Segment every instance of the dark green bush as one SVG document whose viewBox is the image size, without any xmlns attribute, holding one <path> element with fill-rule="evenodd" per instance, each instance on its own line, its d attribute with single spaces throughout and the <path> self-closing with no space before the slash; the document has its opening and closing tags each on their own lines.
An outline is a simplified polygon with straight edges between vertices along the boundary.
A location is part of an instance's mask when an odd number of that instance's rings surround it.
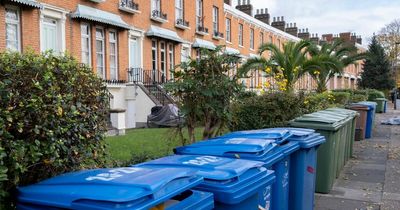
<svg viewBox="0 0 400 210">
<path fill-rule="evenodd" d="M 291 120 L 303 114 L 304 112 L 304 95 L 298 95 L 287 93 L 277 92 L 275 93 L 270 93 L 259 96 L 246 98 L 241 101 L 235 103 L 232 107 L 232 118 L 229 124 L 230 131 L 240 130 L 244 130 L 266 128 L 284 126 Z"/>
<path fill-rule="evenodd" d="M 331 93 L 333 97 L 333 101 L 335 104 L 344 105 L 348 103 L 349 103 L 350 97 L 351 97 L 351 93 L 347 92 L 333 92 Z"/>
<path fill-rule="evenodd" d="M 364 89 L 356 89 L 358 90 L 354 90 L 353 93 L 354 94 L 361 95 L 365 95 L 363 96 L 368 97 L 368 90 Z"/>
<path fill-rule="evenodd" d="M 368 101 L 372 101 L 376 99 L 377 98 L 385 98 L 385 94 L 381 91 L 373 89 L 369 89 L 368 92 Z"/>
<path fill-rule="evenodd" d="M 49 53 L 42 55 L 37 55 L 33 53 L 29 53 L 22 55 L 18 53 L 0 53 L 0 148 L 0 173 L 1 189 L 7 192 L 13 192 L 16 186 L 30 184 L 64 172 L 87 168 L 102 166 L 105 160 L 105 145 L 103 141 L 106 129 L 109 104 L 109 94 L 103 82 L 88 68 L 79 66 L 78 62 L 69 56 L 56 56 Z M 0 202 L 4 205 L 10 207 L 12 198 L 2 196 Z M 6 168 L 8 169 L 6 173 L 7 177 L 3 176 Z"/>
<path fill-rule="evenodd" d="M 367 96 L 362 94 L 354 94 L 351 96 L 350 103 L 355 103 L 363 101 L 366 101 L 367 100 Z"/>
</svg>

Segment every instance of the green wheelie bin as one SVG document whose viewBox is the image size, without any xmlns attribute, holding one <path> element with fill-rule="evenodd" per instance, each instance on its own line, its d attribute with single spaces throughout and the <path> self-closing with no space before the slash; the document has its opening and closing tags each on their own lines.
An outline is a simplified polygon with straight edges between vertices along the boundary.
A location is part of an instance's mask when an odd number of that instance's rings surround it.
<svg viewBox="0 0 400 210">
<path fill-rule="evenodd" d="M 311 114 L 304 115 L 295 119 L 290 122 L 290 126 L 294 127 L 315 129 L 315 130 L 326 138 L 326 143 L 322 145 L 318 148 L 317 155 L 316 185 L 316 192 L 323 193 L 329 193 L 333 185 L 336 175 L 338 168 L 338 162 L 340 146 L 340 142 L 341 134 L 339 130 L 344 126 L 344 122 L 343 118 L 338 117 L 333 115 L 334 114 L 316 112 Z"/>
<path fill-rule="evenodd" d="M 316 113 L 323 115 L 325 118 L 335 119 L 342 122 L 343 126 L 338 129 L 339 137 L 337 147 L 337 149 L 338 153 L 336 165 L 337 163 L 337 169 L 335 175 L 335 177 L 339 177 L 340 173 L 344 166 L 346 162 L 346 158 L 348 146 L 348 131 L 350 130 L 349 125 L 350 118 L 345 114 L 336 112 L 332 110 L 324 110 Z"/>
<path fill-rule="evenodd" d="M 353 153 L 353 147 L 355 139 L 356 130 L 357 126 L 356 125 L 358 117 L 360 117 L 360 115 L 357 111 L 353 110 L 338 108 L 329 108 L 328 111 L 332 111 L 340 113 L 344 113 L 348 115 L 349 119 L 348 130 L 347 134 L 347 138 L 346 157 L 346 162 L 352 157 Z"/>
<path fill-rule="evenodd" d="M 385 104 L 387 101 L 387 99 L 383 98 L 377 98 L 373 100 L 373 101 L 377 103 L 377 106 L 375 112 L 378 113 L 384 113 L 385 111 Z"/>
</svg>

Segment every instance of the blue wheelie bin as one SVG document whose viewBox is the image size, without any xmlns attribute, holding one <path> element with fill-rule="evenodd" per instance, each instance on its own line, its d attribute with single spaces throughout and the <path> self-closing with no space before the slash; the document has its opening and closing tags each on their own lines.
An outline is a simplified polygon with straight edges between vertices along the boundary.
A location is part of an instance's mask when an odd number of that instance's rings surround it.
<svg viewBox="0 0 400 210">
<path fill-rule="evenodd" d="M 324 136 L 322 136 L 311 129 L 293 128 L 281 128 L 290 130 L 293 135 L 287 141 L 294 141 L 299 143 L 300 148 L 297 152 L 293 153 L 291 157 L 289 198 L 289 209 L 294 210 L 312 210 L 314 207 L 314 197 L 316 176 L 317 158 L 317 151 L 318 147 L 326 141 Z"/>
<path fill-rule="evenodd" d="M 372 133 L 375 116 L 375 111 L 377 104 L 376 102 L 371 102 L 363 101 L 365 102 L 360 102 L 355 104 L 361 105 L 365 105 L 371 108 L 368 110 L 367 115 L 367 121 L 365 133 L 365 138 L 368 139 L 372 137 Z"/>
<path fill-rule="evenodd" d="M 209 140 L 182 147 L 175 148 L 175 154 L 208 155 L 238 158 L 250 160 L 262 161 L 267 168 L 275 171 L 276 178 L 276 182 L 272 185 L 272 189 L 267 187 L 260 194 L 260 207 L 265 209 L 282 210 L 288 209 L 289 183 L 290 155 L 291 154 L 299 149 L 299 146 L 297 142 L 285 142 L 279 145 L 272 139 L 259 139 L 237 138 L 230 138 L 225 136 L 223 137 Z"/>
<path fill-rule="evenodd" d="M 214 208 L 213 193 L 192 190 L 192 188 L 202 183 L 204 179 L 197 175 L 197 171 L 192 169 L 186 169 L 166 168 L 160 169 L 139 167 L 127 167 L 125 168 L 103 169 L 88 170 L 77 172 L 69 173 L 52 178 L 33 185 L 18 188 L 18 198 L 17 209 L 24 210 L 55 209 L 92 210 L 118 209 L 122 210 L 135 209 L 144 210 L 151 209 L 184 210 L 201 209 L 206 210 Z"/>
<path fill-rule="evenodd" d="M 167 168 L 186 169 L 193 169 L 198 171 L 198 175 L 204 178 L 204 182 L 196 187 L 197 190 L 214 193 L 215 198 L 215 209 L 250 210 L 257 210 L 259 205 L 259 192 L 268 187 L 275 181 L 275 176 L 273 171 L 270 171 L 263 167 L 264 163 L 255 161 L 243 160 L 229 158 L 210 156 L 188 155 L 174 155 L 143 163 L 133 166 L 136 167 Z"/>
<path fill-rule="evenodd" d="M 287 139 L 292 135 L 290 131 L 286 129 L 273 128 L 270 128 L 266 129 L 253 130 L 237 131 L 233 132 L 217 137 L 220 138 L 237 138 L 241 137 L 246 138 L 265 139 L 270 140 L 274 140 L 275 143 L 280 144 L 286 142 Z"/>
</svg>

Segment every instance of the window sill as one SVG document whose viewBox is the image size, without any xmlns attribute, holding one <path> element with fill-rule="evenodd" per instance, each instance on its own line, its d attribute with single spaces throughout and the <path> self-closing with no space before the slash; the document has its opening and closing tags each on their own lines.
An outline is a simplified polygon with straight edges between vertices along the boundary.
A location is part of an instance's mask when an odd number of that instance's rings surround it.
<svg viewBox="0 0 400 210">
<path fill-rule="evenodd" d="M 162 23 L 167 23 L 168 21 L 168 20 L 160 18 L 161 17 L 151 17 L 151 20 Z"/>
<path fill-rule="evenodd" d="M 204 36 L 209 35 L 209 33 L 201 31 L 196 31 L 197 34 Z"/>
<path fill-rule="evenodd" d="M 225 38 L 217 36 L 213 36 L 212 38 L 216 40 L 223 40 Z"/>
<path fill-rule="evenodd" d="M 240 45 L 239 44 L 239 48 L 244 48 L 244 46 Z"/>
<path fill-rule="evenodd" d="M 140 14 L 141 12 L 141 11 L 133 9 L 127 7 L 119 6 L 119 10 L 129 13 L 134 14 Z"/>
<path fill-rule="evenodd" d="M 232 45 L 232 42 L 226 40 L 225 42 L 228 44 Z"/>
<path fill-rule="evenodd" d="M 190 27 L 178 24 L 175 24 L 175 27 L 183 30 L 190 30 Z"/>
</svg>

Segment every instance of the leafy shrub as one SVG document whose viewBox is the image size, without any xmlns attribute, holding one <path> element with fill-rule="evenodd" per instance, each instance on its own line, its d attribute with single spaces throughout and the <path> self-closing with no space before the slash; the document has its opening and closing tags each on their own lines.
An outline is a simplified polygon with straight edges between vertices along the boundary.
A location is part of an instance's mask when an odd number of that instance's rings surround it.
<svg viewBox="0 0 400 210">
<path fill-rule="evenodd" d="M 244 130 L 266 128 L 284 126 L 291 120 L 303 114 L 304 110 L 304 94 L 297 95 L 290 93 L 275 92 L 277 93 L 270 93 L 262 95 L 243 99 L 243 100 L 235 103 L 232 107 L 232 118 L 229 124 L 230 131 L 240 130 Z"/>
<path fill-rule="evenodd" d="M 364 89 L 356 89 L 358 90 L 354 90 L 353 93 L 354 94 L 360 95 L 364 95 L 366 98 L 368 95 L 368 90 Z"/>
<path fill-rule="evenodd" d="M 105 159 L 105 145 L 103 141 L 107 123 L 109 94 L 103 82 L 88 68 L 82 67 L 71 56 L 56 56 L 49 53 L 38 55 L 31 53 L 24 54 L 14 53 L 0 53 L 0 108 L 0 148 L 0 175 L 2 190 L 12 192 L 16 186 L 30 184 L 64 172 L 87 168 L 102 166 Z M 2 196 L 0 202 L 3 204 L 12 199 Z M 7 181 L 4 174 L 6 169 Z"/>
<path fill-rule="evenodd" d="M 385 98 L 385 94 L 381 91 L 373 89 L 369 89 L 368 92 L 368 101 L 372 101 L 376 99 L 377 98 Z"/>
<path fill-rule="evenodd" d="M 331 93 L 333 97 L 333 101 L 335 104 L 344 105 L 348 103 L 350 99 L 351 95 L 351 93 L 347 92 L 333 92 Z"/>
<path fill-rule="evenodd" d="M 363 101 L 366 101 L 367 100 L 367 96 L 362 94 L 353 94 L 351 97 L 350 101 L 351 103 L 355 103 Z"/>
<path fill-rule="evenodd" d="M 332 94 L 328 92 L 323 92 L 325 93 L 314 94 L 316 93 L 307 95 L 304 102 L 305 108 L 305 113 L 310 113 L 315 112 L 329 108 L 333 103 L 334 101 L 333 95 Z"/>
</svg>

